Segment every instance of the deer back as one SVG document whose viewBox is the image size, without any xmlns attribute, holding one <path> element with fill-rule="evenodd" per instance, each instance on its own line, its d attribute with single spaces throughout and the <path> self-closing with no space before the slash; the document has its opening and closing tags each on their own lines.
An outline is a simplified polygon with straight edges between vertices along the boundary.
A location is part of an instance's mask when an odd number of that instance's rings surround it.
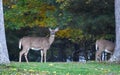
<svg viewBox="0 0 120 75">
<path fill-rule="evenodd" d="M 101 40 L 97 40 L 96 42 L 97 46 L 98 44 L 99 50 L 105 50 L 106 49 L 112 52 L 113 52 L 114 48 L 115 48 L 115 44 L 112 42 L 107 40 L 99 39 Z"/>
</svg>

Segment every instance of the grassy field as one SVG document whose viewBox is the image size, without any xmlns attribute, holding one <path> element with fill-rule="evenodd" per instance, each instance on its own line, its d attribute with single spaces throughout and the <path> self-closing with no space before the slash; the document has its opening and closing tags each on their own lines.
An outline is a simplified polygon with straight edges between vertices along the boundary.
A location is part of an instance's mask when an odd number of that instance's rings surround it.
<svg viewBox="0 0 120 75">
<path fill-rule="evenodd" d="M 100 63 L 95 62 L 91 61 L 93 62 L 82 63 L 78 62 L 68 62 L 70 63 L 64 62 L 49 62 L 45 63 L 35 62 L 31 62 L 27 64 L 26 62 L 18 63 L 20 62 L 11 62 L 10 64 L 6 65 L 0 65 L 0 75 L 120 75 L 120 64 L 109 64 L 104 62 Z"/>
</svg>

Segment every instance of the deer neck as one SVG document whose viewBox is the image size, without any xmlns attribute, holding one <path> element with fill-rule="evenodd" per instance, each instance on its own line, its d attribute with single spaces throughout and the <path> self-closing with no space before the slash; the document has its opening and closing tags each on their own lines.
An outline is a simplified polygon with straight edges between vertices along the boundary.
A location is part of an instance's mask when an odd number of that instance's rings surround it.
<svg viewBox="0 0 120 75">
<path fill-rule="evenodd" d="M 53 42 L 55 37 L 55 35 L 50 35 L 49 40 L 50 46 Z"/>
</svg>

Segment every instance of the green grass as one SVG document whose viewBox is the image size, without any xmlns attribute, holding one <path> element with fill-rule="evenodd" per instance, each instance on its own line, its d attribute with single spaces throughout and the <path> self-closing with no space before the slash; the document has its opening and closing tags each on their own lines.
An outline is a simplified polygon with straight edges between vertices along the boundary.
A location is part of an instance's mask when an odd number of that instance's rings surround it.
<svg viewBox="0 0 120 75">
<path fill-rule="evenodd" d="M 111 64 L 103 62 L 104 63 L 93 62 L 94 61 L 85 63 L 75 62 L 68 62 L 70 63 L 64 62 L 49 62 L 45 63 L 35 62 L 31 62 L 27 64 L 26 62 L 18 63 L 20 62 L 12 62 L 8 65 L 0 65 L 0 75 L 120 75 L 120 64 Z"/>
</svg>

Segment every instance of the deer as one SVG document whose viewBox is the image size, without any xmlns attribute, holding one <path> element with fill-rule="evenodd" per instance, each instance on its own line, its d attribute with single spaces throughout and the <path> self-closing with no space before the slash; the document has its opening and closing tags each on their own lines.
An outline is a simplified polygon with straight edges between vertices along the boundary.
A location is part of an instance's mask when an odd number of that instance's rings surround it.
<svg viewBox="0 0 120 75">
<path fill-rule="evenodd" d="M 48 37 L 33 37 L 25 36 L 19 40 L 19 48 L 20 50 L 22 46 L 22 49 L 19 53 L 19 62 L 21 62 L 22 55 L 24 54 L 25 59 L 28 64 L 28 60 L 27 56 L 30 49 L 35 50 L 40 50 L 41 52 L 41 61 L 42 63 L 44 59 L 44 62 L 46 62 L 46 58 L 47 50 L 49 49 L 55 38 L 55 34 L 59 29 L 60 28 L 53 29 L 49 28 L 50 34 L 50 36 Z"/>
<path fill-rule="evenodd" d="M 107 53 L 110 53 L 110 55 L 114 55 L 113 54 L 115 48 L 115 44 L 112 42 L 107 40 L 101 39 L 100 39 L 96 41 L 96 51 L 95 60 L 101 62 L 102 60 L 101 61 L 101 56 L 103 51 Z"/>
</svg>

